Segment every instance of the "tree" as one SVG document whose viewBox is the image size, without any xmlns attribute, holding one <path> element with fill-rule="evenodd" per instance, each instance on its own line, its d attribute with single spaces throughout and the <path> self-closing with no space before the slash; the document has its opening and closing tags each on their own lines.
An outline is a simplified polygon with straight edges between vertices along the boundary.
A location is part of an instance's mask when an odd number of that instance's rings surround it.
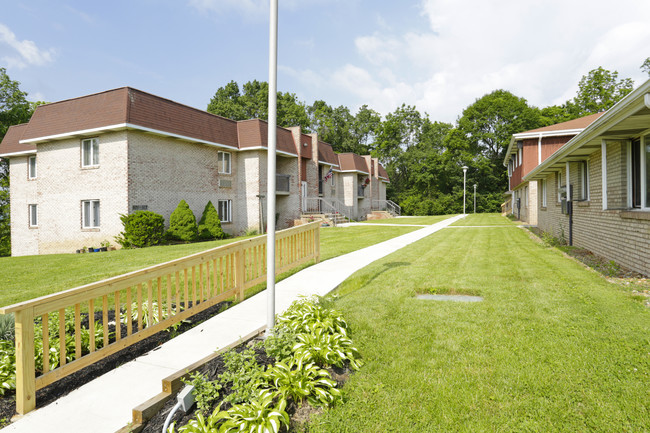
<svg viewBox="0 0 650 433">
<path fill-rule="evenodd" d="M 568 111 L 576 118 L 604 111 L 610 108 L 617 102 L 633 90 L 633 80 L 629 78 L 618 79 L 618 71 L 611 72 L 602 67 L 598 67 L 582 77 L 579 83 L 579 89 L 576 96 L 572 101 L 568 102 Z"/>
<path fill-rule="evenodd" d="M 0 68 L 0 141 L 3 139 L 9 127 L 21 123 L 27 122 L 36 106 L 31 104 L 26 100 L 27 94 L 19 89 L 19 82 L 11 80 L 7 74 L 5 68 Z M 0 158 L 0 256 L 10 255 L 11 248 L 10 239 L 10 211 L 9 182 L 9 170 L 8 161 Z"/>
<path fill-rule="evenodd" d="M 650 57 L 647 57 L 644 62 L 641 66 L 640 69 L 644 72 L 648 74 L 650 77 Z"/>
<path fill-rule="evenodd" d="M 240 92 L 238 84 L 233 80 L 225 86 L 218 89 L 208 105 L 207 111 L 211 113 L 235 120 L 257 119 L 268 120 L 268 83 L 254 80 L 246 83 L 242 86 L 243 93 Z M 277 124 L 284 127 L 299 126 L 306 132 L 309 126 L 309 120 L 304 103 L 298 100 L 296 94 L 277 92 Z"/>
</svg>

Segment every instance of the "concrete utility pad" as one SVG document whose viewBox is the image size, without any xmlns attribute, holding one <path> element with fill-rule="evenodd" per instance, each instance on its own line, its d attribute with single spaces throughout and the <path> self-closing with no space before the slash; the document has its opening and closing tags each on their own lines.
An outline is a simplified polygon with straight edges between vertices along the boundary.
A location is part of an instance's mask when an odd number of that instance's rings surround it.
<svg viewBox="0 0 650 433">
<path fill-rule="evenodd" d="M 449 295 L 427 294 L 416 295 L 416 299 L 425 300 L 444 301 L 467 302 L 479 302 L 483 301 L 483 297 L 479 296 L 459 295 Z"/>
</svg>

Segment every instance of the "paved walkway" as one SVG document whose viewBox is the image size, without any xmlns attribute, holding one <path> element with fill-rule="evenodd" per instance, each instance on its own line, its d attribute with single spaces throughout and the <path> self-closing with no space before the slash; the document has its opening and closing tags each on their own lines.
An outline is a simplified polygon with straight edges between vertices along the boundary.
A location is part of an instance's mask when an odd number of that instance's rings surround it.
<svg viewBox="0 0 650 433">
<path fill-rule="evenodd" d="M 75 390 L 50 405 L 36 410 L 5 428 L 4 432 L 34 433 L 38 432 L 61 433 L 113 433 L 131 422 L 131 412 L 133 408 L 160 393 L 162 379 L 211 354 L 219 347 L 224 347 L 255 331 L 266 324 L 267 299 L 266 290 L 227 310 L 133 361 L 129 362 Z M 300 295 L 324 295 L 333 290 L 356 271 L 381 258 L 407 245 L 423 238 L 464 217 L 460 215 L 369 247 L 325 261 L 305 269 L 276 284 L 276 312 L 281 313 Z"/>
</svg>

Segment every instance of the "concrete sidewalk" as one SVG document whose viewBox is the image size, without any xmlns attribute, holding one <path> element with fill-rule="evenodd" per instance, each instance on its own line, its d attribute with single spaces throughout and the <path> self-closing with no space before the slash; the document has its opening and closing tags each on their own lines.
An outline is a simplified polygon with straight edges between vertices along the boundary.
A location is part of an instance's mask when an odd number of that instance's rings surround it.
<svg viewBox="0 0 650 433">
<path fill-rule="evenodd" d="M 75 390 L 51 404 L 29 413 L 21 419 L 4 428 L 5 432 L 33 433 L 37 432 L 94 433 L 114 433 L 131 422 L 131 412 L 133 408 L 160 393 L 162 379 L 213 353 L 216 349 L 238 341 L 241 337 L 253 332 L 266 324 L 267 294 L 263 291 L 160 346 L 147 354 L 127 363 Z M 325 261 L 305 269 L 276 284 L 276 312 L 281 313 L 300 295 L 325 295 L 334 289 L 355 272 L 373 262 L 437 231 L 464 217 L 460 215 L 435 224 L 357 251 Z"/>
</svg>

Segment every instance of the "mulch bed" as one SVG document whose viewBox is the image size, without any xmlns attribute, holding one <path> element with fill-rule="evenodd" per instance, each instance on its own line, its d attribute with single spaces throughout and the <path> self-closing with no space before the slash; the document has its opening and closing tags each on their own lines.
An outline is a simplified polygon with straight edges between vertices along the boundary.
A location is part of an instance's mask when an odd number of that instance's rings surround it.
<svg viewBox="0 0 650 433">
<path fill-rule="evenodd" d="M 291 421 L 289 432 L 295 432 L 302 431 L 310 419 L 312 415 L 322 412 L 322 408 L 315 408 L 305 403 L 301 407 L 290 401 L 286 410 L 290 417 Z M 157 433 L 161 432 L 168 415 L 177 402 L 176 393 L 172 396 L 158 413 L 145 424 L 142 433 Z M 198 371 L 212 381 L 216 380 L 225 370 L 224 363 L 220 355 L 207 363 Z M 257 364 L 267 366 L 273 364 L 275 359 L 268 357 L 263 348 L 258 347 L 254 344 L 262 340 L 256 338 L 233 349 L 239 351 L 252 346 L 256 353 Z M 192 419 L 196 417 L 197 411 L 195 404 L 188 413 L 184 413 L 179 409 L 173 416 L 169 424 L 176 422 L 176 432 L 178 427 L 186 424 Z M 328 370 L 333 380 L 337 381 L 337 387 L 341 388 L 349 377 L 350 372 L 349 368 L 339 368 L 335 367 Z M 221 397 L 228 395 L 231 391 L 228 386 L 224 386 L 219 392 Z M 226 410 L 232 407 L 227 403 L 223 403 L 221 409 Z M 215 406 L 204 414 L 207 418 L 214 410 Z"/>
<path fill-rule="evenodd" d="M 145 354 L 178 335 L 194 327 L 229 307 L 232 302 L 226 301 L 215 305 L 181 322 L 180 326 L 175 330 L 163 330 L 147 338 L 101 360 L 46 387 L 37 391 L 36 396 L 37 408 L 43 407 L 53 402 L 77 388 L 110 371 L 136 358 Z M 15 394 L 8 394 L 0 399 L 0 428 L 8 425 L 15 412 Z M 102 312 L 95 312 L 95 319 L 96 323 L 102 323 Z M 114 320 L 115 316 L 114 311 L 110 311 L 108 315 L 109 322 Z M 121 324 L 122 336 L 126 336 L 126 324 Z M 87 327 L 89 322 L 86 314 L 81 323 Z M 109 332 L 114 332 L 115 327 L 113 323 L 109 327 Z M 137 330 L 137 324 L 133 323 L 133 331 Z M 109 341 L 114 342 L 114 335 Z"/>
</svg>

